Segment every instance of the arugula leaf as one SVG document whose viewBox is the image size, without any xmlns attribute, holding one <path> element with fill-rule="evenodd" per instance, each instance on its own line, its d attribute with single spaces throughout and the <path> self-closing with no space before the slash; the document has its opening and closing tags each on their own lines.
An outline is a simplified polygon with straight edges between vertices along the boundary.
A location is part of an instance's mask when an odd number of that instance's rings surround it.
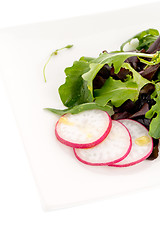
<svg viewBox="0 0 160 240">
<path fill-rule="evenodd" d="M 109 101 L 116 107 L 118 107 L 122 105 L 126 100 L 130 99 L 133 101 L 137 100 L 138 98 L 139 92 L 137 84 L 134 81 L 130 80 L 126 82 L 122 82 L 121 80 L 115 80 L 111 77 L 109 77 L 106 81 L 104 85 L 101 89 L 95 90 L 94 93 L 96 99 L 96 103 L 101 104 L 99 105 L 105 106 Z"/>
<path fill-rule="evenodd" d="M 120 46 L 120 50 L 123 51 L 123 47 L 129 42 L 133 39 L 137 38 L 139 40 L 139 44 L 137 48 L 135 49 L 140 50 L 141 50 L 143 47 L 146 51 L 152 43 L 157 39 L 159 35 L 159 31 L 156 29 L 148 29 L 146 30 L 145 30 L 135 35 L 131 38 L 126 41 Z"/>
<path fill-rule="evenodd" d="M 94 102 L 90 102 L 92 103 L 86 103 L 75 106 L 72 108 L 62 109 L 64 110 L 49 108 L 45 108 L 45 110 L 47 110 L 51 112 L 59 115 L 63 115 L 67 113 L 76 114 L 80 112 L 88 110 L 97 109 L 102 110 L 107 112 L 111 115 L 113 114 L 113 110 L 112 106 L 108 105 L 104 106 L 101 106 Z"/>
<path fill-rule="evenodd" d="M 88 88 L 91 92 L 93 95 L 93 80 L 96 76 L 99 71 L 104 65 L 105 64 L 95 63 L 90 63 L 90 70 L 84 74 L 83 73 L 82 78 L 86 81 Z"/>
<path fill-rule="evenodd" d="M 152 119 L 149 127 L 149 133 L 153 138 L 158 139 L 160 138 L 160 83 L 156 83 L 155 86 L 156 89 L 155 89 L 157 96 L 157 97 L 153 99 L 156 101 L 155 105 L 153 105 L 149 111 L 145 114 L 145 117 L 149 119 Z M 155 96 L 155 93 L 154 94 Z"/>
<path fill-rule="evenodd" d="M 129 52 L 121 52 L 111 53 L 109 54 L 105 52 L 102 54 L 97 58 L 90 61 L 90 64 L 93 63 L 101 64 L 102 68 L 104 64 L 109 64 L 107 65 L 112 66 L 112 64 L 114 68 L 114 72 L 117 74 L 122 66 L 122 65 L 126 59 L 132 56 L 147 57 L 152 58 L 156 55 L 143 53 Z"/>
<path fill-rule="evenodd" d="M 89 68 L 89 63 L 84 61 L 75 61 L 72 67 L 69 67 L 65 69 L 66 78 L 66 82 L 62 85 L 59 87 L 59 91 L 60 97 L 64 105 L 68 107 L 72 107 L 79 104 L 87 102 L 91 102 L 93 101 L 93 97 L 90 90 L 89 90 L 87 86 L 87 82 L 82 78 L 82 76 L 84 73 L 89 71 L 90 67 Z"/>
</svg>

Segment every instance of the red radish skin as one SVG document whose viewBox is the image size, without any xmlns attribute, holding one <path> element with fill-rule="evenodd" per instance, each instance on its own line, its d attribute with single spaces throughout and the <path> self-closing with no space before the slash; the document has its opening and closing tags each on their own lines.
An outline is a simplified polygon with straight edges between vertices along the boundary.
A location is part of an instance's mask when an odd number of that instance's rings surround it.
<svg viewBox="0 0 160 240">
<path fill-rule="evenodd" d="M 111 161 L 104 162 L 100 162 L 96 163 L 90 162 L 83 159 L 77 154 L 78 149 L 76 150 L 76 148 L 73 148 L 74 153 L 77 159 L 81 162 L 88 165 L 93 166 L 106 166 L 112 163 L 112 164 L 115 163 L 122 161 L 129 153 L 131 149 L 132 145 L 131 135 L 130 134 L 127 128 L 121 123 L 117 121 L 113 120 L 112 121 L 113 123 L 116 122 L 120 123 L 121 127 L 122 125 L 125 130 L 128 136 L 128 147 L 126 147 L 126 150 L 124 154 L 122 154 L 124 155 L 120 157 Z M 104 141 L 105 143 L 105 139 L 102 143 L 99 144 L 103 144 Z M 112 130 L 112 128 L 110 133 L 111 135 Z M 95 148 L 99 146 L 98 145 L 96 146 L 95 147 Z M 110 136 L 108 134 L 108 137 L 106 139 Z M 112 126 L 114 127 L 113 124 Z M 89 148 L 92 149 L 94 148 Z"/>
<path fill-rule="evenodd" d="M 106 126 L 106 127 L 102 135 L 95 140 L 96 141 L 85 143 L 77 143 L 69 141 L 61 137 L 60 134 L 59 135 L 57 128 L 58 130 L 58 125 L 61 118 L 57 121 L 55 128 L 55 134 L 57 139 L 62 143 L 70 147 L 75 148 L 88 148 L 93 147 L 100 143 L 106 138 L 110 131 L 111 130 L 112 122 L 111 118 L 107 112 L 104 112 L 106 115 L 108 123 Z M 66 114 L 62 116 L 63 118 Z M 90 111 L 94 111 L 92 110 L 87 110 Z M 98 110 L 96 111 L 100 111 L 102 110 Z"/>
<path fill-rule="evenodd" d="M 151 144 L 151 146 L 149 151 L 142 157 L 139 159 L 135 161 L 130 161 L 132 162 L 125 163 L 125 158 L 119 163 L 110 164 L 109 166 L 116 167 L 127 167 L 135 165 L 145 160 L 146 160 L 147 157 L 149 157 L 153 150 L 153 140 L 150 136 Z M 134 120 L 130 119 L 123 119 L 118 121 L 122 121 L 123 125 L 124 124 L 123 120 L 126 121 L 126 120 L 128 121 L 132 121 L 133 125 L 135 123 L 140 125 L 141 126 L 148 132 L 148 129 L 145 127 L 140 123 Z M 129 157 L 129 156 L 130 155 L 126 156 Z M 131 136 L 132 138 L 132 133 Z M 132 152 L 132 149 L 131 150 Z"/>
</svg>

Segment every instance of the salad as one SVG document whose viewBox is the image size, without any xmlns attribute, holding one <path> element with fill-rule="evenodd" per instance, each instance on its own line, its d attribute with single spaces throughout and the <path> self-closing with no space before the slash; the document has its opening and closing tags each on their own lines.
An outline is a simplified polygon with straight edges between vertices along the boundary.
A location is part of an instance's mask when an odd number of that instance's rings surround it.
<svg viewBox="0 0 160 240">
<path fill-rule="evenodd" d="M 77 158 L 85 163 L 90 162 L 92 166 L 96 160 L 92 161 L 92 159 L 88 161 L 85 156 L 89 157 L 88 152 L 98 144 L 104 143 L 105 138 L 111 139 L 112 124 L 123 137 L 125 135 L 128 142 L 133 142 L 133 139 L 140 139 L 139 145 L 144 145 L 141 139 L 145 136 L 144 140 L 147 149 L 141 159 L 148 159 L 152 160 L 157 158 L 158 154 L 158 146 L 160 135 L 160 37 L 158 29 L 147 29 L 135 35 L 129 39 L 120 46 L 120 50 L 110 52 L 103 50 L 97 58 L 83 56 L 78 60 L 74 61 L 73 65 L 65 69 L 66 78 L 64 83 L 59 87 L 58 91 L 62 102 L 66 108 L 64 110 L 52 108 L 45 108 L 51 112 L 60 115 L 60 119 L 56 125 L 56 133 L 57 139 L 67 145 L 66 142 L 70 142 L 70 146 L 74 147 L 74 152 Z M 102 124 L 102 133 L 92 139 L 93 133 L 87 135 L 90 139 L 88 145 L 84 145 L 83 147 L 79 147 L 78 142 L 75 147 L 75 139 L 65 141 L 68 133 L 73 126 L 73 121 L 78 122 L 77 115 L 80 115 L 84 121 L 80 128 L 80 132 L 86 133 L 82 128 L 87 123 L 86 110 L 88 115 L 88 111 L 99 117 L 99 112 L 105 112 L 113 124 L 108 120 L 106 129 L 103 125 L 95 116 L 99 130 Z M 112 161 L 107 160 L 103 160 L 101 165 L 113 165 L 121 162 L 133 148 L 132 144 L 124 144 L 128 146 L 125 150 L 121 145 L 118 149 L 122 149 L 122 153 Z M 53 55 L 57 55 L 59 50 L 66 48 L 70 48 L 74 45 L 67 45 L 67 46 L 52 53 L 44 67 L 43 72 L 45 78 L 45 68 Z M 142 132 L 146 135 L 140 137 L 134 136 L 136 131 Z M 73 132 L 69 135 L 75 135 L 80 139 L 79 133 L 76 135 L 76 131 L 72 129 Z M 59 130 L 59 125 L 65 125 L 65 127 Z M 105 121 L 106 116 L 102 115 L 102 119 Z M 71 116 L 71 120 L 68 120 L 68 116 Z M 93 115 L 88 118 L 93 119 Z M 111 146 L 116 146 L 114 142 Z M 62 133 L 65 132 L 65 137 Z M 89 127 L 91 120 L 88 124 Z M 92 128 L 96 128 L 94 125 Z M 128 132 L 127 136 L 126 128 Z M 93 142 L 95 144 L 89 144 Z"/>
</svg>

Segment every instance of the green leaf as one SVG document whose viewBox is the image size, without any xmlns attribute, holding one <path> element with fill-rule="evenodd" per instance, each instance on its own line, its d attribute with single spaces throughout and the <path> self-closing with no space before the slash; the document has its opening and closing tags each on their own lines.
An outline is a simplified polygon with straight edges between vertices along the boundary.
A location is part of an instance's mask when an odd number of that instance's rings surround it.
<svg viewBox="0 0 160 240">
<path fill-rule="evenodd" d="M 156 88 L 155 92 L 156 90 L 157 97 L 153 99 L 156 101 L 155 106 L 154 104 L 151 108 L 145 115 L 146 118 L 152 119 L 150 125 L 149 129 L 149 133 L 153 138 L 158 139 L 160 138 L 160 83 L 156 83 L 155 88 L 156 86 Z"/>
<path fill-rule="evenodd" d="M 145 85 L 152 82 L 150 82 L 150 81 L 142 77 L 137 71 L 132 68 L 130 64 L 126 63 L 125 63 L 121 66 L 126 69 L 127 69 L 132 72 L 132 81 L 136 83 L 138 87 L 138 91 L 140 91 L 141 88 Z"/>
<path fill-rule="evenodd" d="M 94 95 L 95 93 L 96 103 L 103 106 L 110 102 L 116 107 L 118 107 L 122 105 L 126 100 L 130 99 L 133 101 L 137 100 L 138 98 L 139 92 L 137 84 L 134 81 L 130 80 L 126 82 L 122 82 L 121 80 L 115 80 L 111 77 L 109 77 L 106 81 L 104 85 L 101 89 L 95 90 Z"/>
<path fill-rule="evenodd" d="M 90 62 L 94 60 L 95 58 L 83 56 L 79 59 L 81 61 Z"/>
<path fill-rule="evenodd" d="M 88 88 L 91 92 L 93 95 L 93 80 L 96 76 L 99 71 L 103 66 L 105 64 L 91 63 L 90 64 L 90 70 L 84 74 L 83 73 L 82 77 L 87 83 Z"/>
<path fill-rule="evenodd" d="M 99 105 L 93 102 L 91 103 L 86 103 L 75 106 L 72 108 L 62 109 L 64 110 L 49 108 L 45 108 L 45 110 L 47 110 L 51 112 L 59 115 L 63 115 L 67 113 L 76 114 L 80 112 L 88 110 L 97 109 L 102 110 L 107 112 L 111 115 L 113 114 L 113 110 L 111 106 L 110 105 L 102 106 Z"/>
<path fill-rule="evenodd" d="M 103 68 L 104 64 L 108 64 L 110 66 L 114 65 L 114 72 L 117 74 L 122 66 L 122 65 L 126 59 L 132 56 L 136 56 L 140 54 L 141 57 L 141 54 L 142 53 L 126 52 L 121 52 L 113 53 L 109 54 L 104 52 L 103 54 L 102 54 L 97 58 L 91 61 L 90 63 L 95 63 L 100 64 L 101 68 L 102 66 Z M 143 54 L 142 54 L 143 57 L 145 55 Z"/>
<path fill-rule="evenodd" d="M 159 109 L 155 109 L 155 110 L 157 113 L 157 116 L 153 118 L 150 124 L 149 131 L 150 136 L 156 139 L 159 139 L 160 137 L 160 114 L 159 110 L 158 113 L 157 110 Z M 156 104 L 157 106 L 158 104 L 160 108 L 160 99 L 159 99 Z"/>
<path fill-rule="evenodd" d="M 140 38 L 139 45 L 137 48 L 137 50 L 139 50 L 143 49 L 147 50 L 152 43 L 157 39 L 158 35 L 153 36 L 149 34 L 150 35 L 147 35 L 141 39 Z"/>
<path fill-rule="evenodd" d="M 59 87 L 59 91 L 60 97 L 64 105 L 68 107 L 72 107 L 79 104 L 87 102 L 91 102 L 93 101 L 93 97 L 90 90 L 88 89 L 87 84 L 87 83 L 82 77 L 83 74 L 89 71 L 90 67 L 89 68 L 89 63 L 84 61 L 75 61 L 72 67 L 69 67 L 65 69 L 66 78 L 66 82 L 64 84 Z"/>
</svg>

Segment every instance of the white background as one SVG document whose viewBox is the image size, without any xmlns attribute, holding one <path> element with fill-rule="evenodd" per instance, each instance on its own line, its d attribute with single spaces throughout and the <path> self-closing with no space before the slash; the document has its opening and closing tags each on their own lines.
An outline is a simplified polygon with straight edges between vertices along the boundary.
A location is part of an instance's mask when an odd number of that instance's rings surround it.
<svg viewBox="0 0 160 240">
<path fill-rule="evenodd" d="M 28 161 L 16 124 L 2 81 L 0 81 L 0 140 L 0 240 L 16 239 L 31 240 L 49 240 L 53 239 L 58 240 L 68 239 L 72 240 L 105 239 L 113 240 L 120 239 L 127 240 L 138 239 L 160 239 L 159 223 L 160 209 L 160 187 L 156 187 L 152 189 L 147 189 L 97 202 L 87 204 L 76 207 L 48 212 L 43 211 L 41 205 L 40 200 L 30 168 Z M 135 0 L 132 2 L 123 0 L 119 1 L 114 0 L 110 1 L 105 0 L 91 1 L 82 0 L 77 2 L 72 0 L 64 1 L 51 1 L 47 0 L 43 1 L 17 1 L 7 0 L 1 4 L 0 11 L 0 28 L 11 26 L 15 26 L 29 23 L 46 21 L 51 20 L 99 12 L 106 11 L 134 6 L 153 1 L 139 0 Z"/>
</svg>

